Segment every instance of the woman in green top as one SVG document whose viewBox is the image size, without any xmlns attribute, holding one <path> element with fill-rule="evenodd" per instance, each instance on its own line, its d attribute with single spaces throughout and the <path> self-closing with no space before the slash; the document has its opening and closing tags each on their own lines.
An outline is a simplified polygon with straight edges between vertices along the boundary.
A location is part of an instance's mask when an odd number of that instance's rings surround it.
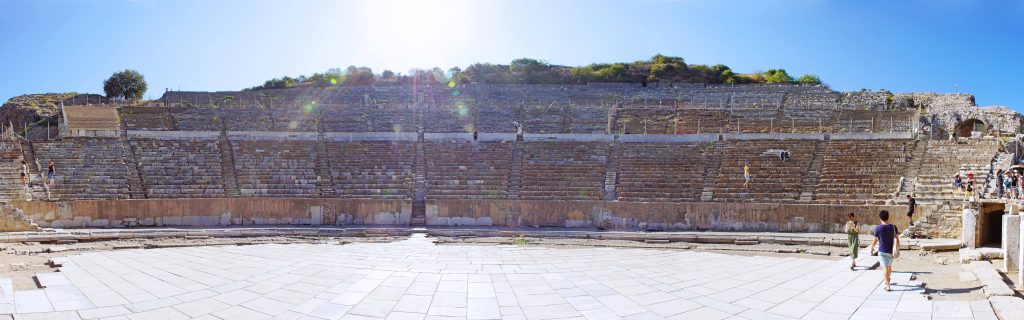
<svg viewBox="0 0 1024 320">
<path fill-rule="evenodd" d="M 856 259 L 858 258 L 859 242 L 859 226 L 855 218 L 855 214 L 851 212 L 848 215 L 848 220 L 845 226 L 845 231 L 848 236 L 848 244 L 850 252 L 851 262 L 851 272 L 856 266 Z"/>
</svg>

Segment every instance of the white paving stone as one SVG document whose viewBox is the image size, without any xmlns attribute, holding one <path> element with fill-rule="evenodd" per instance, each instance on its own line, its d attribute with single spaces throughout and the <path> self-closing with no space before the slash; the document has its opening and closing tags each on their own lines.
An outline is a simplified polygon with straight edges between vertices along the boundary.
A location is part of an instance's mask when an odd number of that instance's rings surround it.
<svg viewBox="0 0 1024 320">
<path fill-rule="evenodd" d="M 12 293 L 9 279 L 0 279 L 0 314 L 17 312 L 16 319 L 296 319 L 481 320 L 632 319 L 996 319 L 988 302 L 928 301 L 907 273 L 894 273 L 894 292 L 881 291 L 879 270 L 849 271 L 845 261 L 716 254 L 703 252 L 599 248 L 570 249 L 512 246 L 435 245 L 426 238 L 413 236 L 408 240 L 390 243 L 259 245 L 231 247 L 199 247 L 91 252 L 65 257 L 62 271 L 37 275 L 46 288 Z"/>
</svg>

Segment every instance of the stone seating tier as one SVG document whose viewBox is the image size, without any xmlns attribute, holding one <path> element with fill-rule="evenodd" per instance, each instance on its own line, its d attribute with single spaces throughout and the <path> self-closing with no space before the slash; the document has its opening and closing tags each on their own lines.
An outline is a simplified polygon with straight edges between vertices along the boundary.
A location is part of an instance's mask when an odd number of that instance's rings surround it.
<svg viewBox="0 0 1024 320">
<path fill-rule="evenodd" d="M 55 184 L 50 187 L 51 199 L 128 199 L 127 169 L 124 159 L 124 149 L 119 140 L 102 138 L 87 138 L 83 139 L 68 139 L 52 142 L 34 142 L 35 155 L 44 171 L 50 160 L 54 161 L 57 171 Z"/>
<path fill-rule="evenodd" d="M 519 199 L 552 200 L 599 200 L 603 197 L 604 179 L 607 168 L 608 143 L 602 143 L 541 142 L 535 143 L 526 143 L 523 161 L 523 172 L 522 189 L 519 193 Z"/>
<path fill-rule="evenodd" d="M 335 194 L 343 198 L 374 198 L 407 199 L 411 196 L 415 180 L 414 170 L 415 158 L 415 144 L 411 142 L 358 142 L 348 143 L 332 142 L 327 144 L 328 160 L 330 164 L 330 173 L 334 182 Z"/>
<path fill-rule="evenodd" d="M 900 177 L 904 176 L 908 167 L 907 161 L 910 154 L 910 141 L 902 140 L 831 140 L 828 145 L 823 161 L 822 171 L 815 198 L 825 202 L 858 201 L 872 203 L 881 203 L 893 197 L 898 186 Z"/>
<path fill-rule="evenodd" d="M 640 201 L 644 202 L 665 201 L 675 202 L 699 200 L 707 162 L 704 148 L 708 144 L 685 143 L 632 143 L 619 145 L 621 149 L 618 158 L 618 181 L 616 189 L 619 201 Z"/>
<path fill-rule="evenodd" d="M 278 141 L 232 141 L 235 163 L 235 171 L 242 196 L 291 197 L 319 197 L 316 170 L 317 158 L 315 142 L 303 141 L 289 141 L 285 143 Z"/>
<path fill-rule="evenodd" d="M 209 198 L 224 197 L 224 187 L 221 164 L 221 154 L 216 140 L 174 140 L 132 139 L 131 145 L 142 170 L 149 198 Z"/>
<path fill-rule="evenodd" d="M 426 194 L 427 198 L 454 198 L 469 199 L 492 198 L 506 198 L 508 195 L 513 143 L 489 142 L 450 142 L 428 141 L 425 147 L 428 151 L 426 159 L 426 181 L 427 187 Z"/>
<path fill-rule="evenodd" d="M 763 141 L 738 141 L 727 144 L 724 150 L 719 150 L 722 155 L 721 164 L 714 188 L 714 201 L 768 202 L 783 202 L 796 200 L 799 196 L 803 181 L 814 155 L 816 141 L 808 140 L 782 141 L 765 140 Z M 743 168 L 745 164 L 749 166 L 752 179 L 748 188 L 744 188 Z M 787 161 L 782 161 L 779 155 L 782 151 L 788 151 L 791 158 Z"/>
</svg>

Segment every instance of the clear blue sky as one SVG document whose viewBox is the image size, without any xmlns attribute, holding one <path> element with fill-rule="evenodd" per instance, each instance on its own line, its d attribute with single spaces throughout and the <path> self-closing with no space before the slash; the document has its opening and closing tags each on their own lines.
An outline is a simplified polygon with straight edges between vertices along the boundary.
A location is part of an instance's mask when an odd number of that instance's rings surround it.
<svg viewBox="0 0 1024 320">
<path fill-rule="evenodd" d="M 708 1 L 660 0 L 607 1 L 603 0 L 377 0 L 355 1 L 172 0 L 0 0 L 0 102 L 18 94 L 69 91 L 102 93 L 102 81 L 117 69 L 132 68 L 144 73 L 151 87 L 146 96 L 157 99 L 166 88 L 186 90 L 238 90 L 277 76 L 306 74 L 353 65 L 404 72 L 414 67 L 462 67 L 475 62 L 507 63 L 516 57 L 533 57 L 564 65 L 643 60 L 656 53 L 680 56 L 690 63 L 726 64 L 738 72 L 783 68 L 792 74 L 815 73 L 837 90 L 877 89 L 952 92 L 957 84 L 961 91 L 975 94 L 980 105 L 1006 105 L 1024 111 L 1024 92 L 1020 78 L 1024 73 L 1024 1 L 920 0 L 916 1 L 720 0 Z"/>
</svg>

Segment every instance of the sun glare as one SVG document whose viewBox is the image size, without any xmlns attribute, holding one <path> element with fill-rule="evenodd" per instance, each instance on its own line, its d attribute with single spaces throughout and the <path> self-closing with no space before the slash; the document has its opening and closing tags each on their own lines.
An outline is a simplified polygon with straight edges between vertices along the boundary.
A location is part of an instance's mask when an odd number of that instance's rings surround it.
<svg viewBox="0 0 1024 320">
<path fill-rule="evenodd" d="M 402 59 L 413 65 L 432 65 L 458 53 L 469 40 L 468 35 L 474 19 L 473 14 L 475 4 L 470 1 L 462 0 L 443 1 L 439 0 L 374 0 L 360 2 L 359 16 L 365 29 L 360 32 L 364 37 L 361 47 L 370 50 L 380 58 Z"/>
</svg>

